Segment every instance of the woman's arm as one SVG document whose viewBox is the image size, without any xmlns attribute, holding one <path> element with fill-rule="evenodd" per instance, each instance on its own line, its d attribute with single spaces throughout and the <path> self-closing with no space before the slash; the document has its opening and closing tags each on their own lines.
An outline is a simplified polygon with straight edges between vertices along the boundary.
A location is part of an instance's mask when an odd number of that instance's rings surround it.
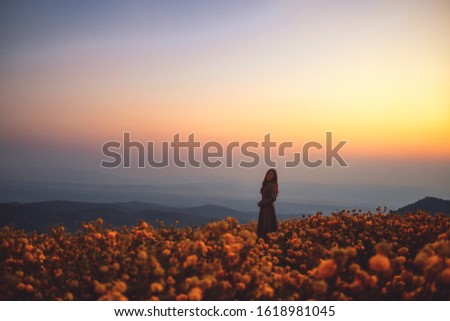
<svg viewBox="0 0 450 321">
<path fill-rule="evenodd" d="M 263 206 L 268 205 L 276 201 L 276 193 L 275 186 L 272 184 L 269 185 L 270 193 L 270 197 L 266 198 L 264 198 L 260 201 L 259 201 L 257 205 L 260 207 Z"/>
</svg>

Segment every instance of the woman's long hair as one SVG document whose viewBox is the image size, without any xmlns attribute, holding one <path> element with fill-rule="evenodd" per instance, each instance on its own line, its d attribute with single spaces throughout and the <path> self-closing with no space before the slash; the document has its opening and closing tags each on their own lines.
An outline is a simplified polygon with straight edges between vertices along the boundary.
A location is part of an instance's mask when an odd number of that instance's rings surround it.
<svg viewBox="0 0 450 321">
<path fill-rule="evenodd" d="M 274 184 L 276 192 L 276 196 L 278 196 L 279 189 L 278 188 L 278 178 L 277 173 L 275 169 L 269 169 L 266 173 L 263 180 L 262 185 L 260 189 L 260 193 L 262 194 L 263 189 L 266 187 L 269 182 L 271 182 Z M 271 181 L 269 181 L 266 179 L 267 175 L 271 170 L 273 172 L 273 176 Z"/>
</svg>

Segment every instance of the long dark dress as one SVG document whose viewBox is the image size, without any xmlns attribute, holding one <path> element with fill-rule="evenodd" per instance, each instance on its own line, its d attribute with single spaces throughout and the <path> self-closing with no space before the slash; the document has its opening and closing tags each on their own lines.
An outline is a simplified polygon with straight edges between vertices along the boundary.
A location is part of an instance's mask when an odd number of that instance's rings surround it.
<svg viewBox="0 0 450 321">
<path fill-rule="evenodd" d="M 273 183 L 269 183 L 262 189 L 262 200 L 257 204 L 260 208 L 259 212 L 259 216 L 257 228 L 257 236 L 267 240 L 267 233 L 277 231 L 277 221 L 274 203 L 277 196 L 275 187 Z"/>
</svg>

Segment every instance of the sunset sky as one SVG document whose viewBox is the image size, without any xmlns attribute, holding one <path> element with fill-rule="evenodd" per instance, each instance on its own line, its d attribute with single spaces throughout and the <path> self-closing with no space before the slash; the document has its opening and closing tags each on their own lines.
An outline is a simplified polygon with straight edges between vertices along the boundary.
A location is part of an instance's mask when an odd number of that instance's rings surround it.
<svg viewBox="0 0 450 321">
<path fill-rule="evenodd" d="M 121 141 L 124 131 L 140 142 L 170 140 L 177 132 L 185 141 L 192 132 L 200 142 L 217 141 L 225 145 L 231 141 L 261 141 L 268 132 L 276 142 L 292 141 L 296 152 L 308 141 L 318 141 L 324 145 L 326 131 L 333 131 L 333 141 L 347 141 L 341 152 L 349 167 L 316 168 L 279 168 L 281 178 L 290 182 L 406 186 L 430 189 L 438 196 L 450 196 L 450 1 L 255 1 L 58 1 L 2 2 L 0 8 L 0 145 L 2 149 L 1 173 L 5 179 L 68 181 L 73 179 L 58 176 L 61 170 L 78 170 L 116 178 L 114 182 L 164 183 L 178 181 L 236 179 L 259 184 L 267 166 L 254 169 L 175 169 L 102 169 L 99 164 L 102 159 L 101 146 L 109 140 Z"/>
</svg>

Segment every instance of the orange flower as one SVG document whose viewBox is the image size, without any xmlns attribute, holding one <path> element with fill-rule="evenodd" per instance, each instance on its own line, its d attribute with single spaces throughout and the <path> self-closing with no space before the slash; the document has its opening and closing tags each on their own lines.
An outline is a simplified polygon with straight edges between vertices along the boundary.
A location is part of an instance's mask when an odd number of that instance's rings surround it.
<svg viewBox="0 0 450 321">
<path fill-rule="evenodd" d="M 115 231 L 112 231 L 108 232 L 108 238 L 112 240 L 114 240 L 116 238 L 117 232 Z"/>
<path fill-rule="evenodd" d="M 314 281 L 312 285 L 312 288 L 315 294 L 320 295 L 324 294 L 328 291 L 328 287 L 327 283 L 323 280 L 316 280 L 318 281 Z"/>
<path fill-rule="evenodd" d="M 203 289 L 209 289 L 214 284 L 215 280 L 213 277 L 209 276 L 207 276 L 199 282 L 199 286 Z"/>
<path fill-rule="evenodd" d="M 340 300 L 383 299 L 393 297 L 404 299 L 448 299 L 447 289 L 450 285 L 450 258 L 446 255 L 450 234 L 450 217 L 432 216 L 422 212 L 400 215 L 394 214 L 364 213 L 346 210 L 335 213 L 330 217 L 318 215 L 280 222 L 278 231 L 270 235 L 270 243 L 256 237 L 256 222 L 241 224 L 231 218 L 194 228 L 166 227 L 162 224 L 156 229 L 142 221 L 138 226 L 103 229 L 103 219 L 85 224 L 85 229 L 76 233 L 67 232 L 58 225 L 46 233 L 29 233 L 9 227 L 0 228 L 0 244 L 5 255 L 3 262 L 8 290 L 1 293 L 5 299 L 60 300 L 86 299 L 91 300 L 127 300 L 126 292 L 136 300 L 247 300 L 263 299 L 286 300 Z M 371 250 L 375 244 L 373 256 L 366 259 L 367 250 Z M 147 280 L 147 291 L 140 286 Z M 316 267 L 310 265 L 320 259 Z"/>
<path fill-rule="evenodd" d="M 188 299 L 188 296 L 185 294 L 181 294 L 177 295 L 175 299 L 178 301 L 184 301 Z"/>
<path fill-rule="evenodd" d="M 249 284 L 251 281 L 251 277 L 249 275 L 246 275 L 242 276 L 241 280 L 242 278 L 242 280 L 245 284 Z"/>
<path fill-rule="evenodd" d="M 196 301 L 202 300 L 202 291 L 199 287 L 195 287 L 191 289 L 188 295 L 189 300 L 198 300 Z"/>
<path fill-rule="evenodd" d="M 157 282 L 153 282 L 150 286 L 150 288 L 151 292 L 156 293 L 162 292 L 164 288 L 164 287 L 161 283 Z"/>
<path fill-rule="evenodd" d="M 390 263 L 389 259 L 385 256 L 380 254 L 377 254 L 370 258 L 369 263 L 370 269 L 376 272 L 385 272 L 389 270 L 390 268 Z"/>
<path fill-rule="evenodd" d="M 138 226 L 140 226 L 140 227 L 145 229 L 149 227 L 149 224 L 146 222 L 141 220 L 141 221 L 138 222 Z"/>
<path fill-rule="evenodd" d="M 194 255 L 191 255 L 187 257 L 185 262 L 183 263 L 183 267 L 186 268 L 196 264 L 198 260 L 198 259 L 197 255 L 193 254 Z"/>
<path fill-rule="evenodd" d="M 236 218 L 227 216 L 225 220 L 226 220 L 226 221 L 230 226 L 231 227 L 233 228 L 237 226 L 238 224 L 238 220 Z"/>
<path fill-rule="evenodd" d="M 225 233 L 222 237 L 225 243 L 228 244 L 232 244 L 236 241 L 235 240 L 234 236 L 230 233 Z"/>
<path fill-rule="evenodd" d="M 103 273 L 105 273 L 109 271 L 109 270 L 108 266 L 104 265 L 102 265 L 101 267 L 100 265 L 99 271 Z"/>
<path fill-rule="evenodd" d="M 274 291 L 272 287 L 267 284 L 264 284 L 264 285 L 261 291 L 261 294 L 265 296 L 272 297 L 274 296 Z"/>
<path fill-rule="evenodd" d="M 318 278 L 329 278 L 333 276 L 334 276 L 335 272 L 336 272 L 337 266 L 334 260 L 332 259 L 328 259 L 326 260 L 321 260 L 320 264 L 319 265 L 314 271 L 314 276 Z"/>
<path fill-rule="evenodd" d="M 450 285 L 450 268 L 446 268 L 441 272 L 440 277 L 441 281 L 448 286 Z"/>
<path fill-rule="evenodd" d="M 402 247 L 398 249 L 398 254 L 402 256 L 405 256 L 408 252 L 409 251 L 407 247 Z"/>
<path fill-rule="evenodd" d="M 142 260 L 143 261 L 147 260 L 148 256 L 147 252 L 143 250 L 139 252 L 138 255 L 138 259 Z"/>
<path fill-rule="evenodd" d="M 350 257 L 355 257 L 357 254 L 357 250 L 353 247 L 347 247 L 346 250 L 347 255 Z"/>
<path fill-rule="evenodd" d="M 238 291 L 242 291 L 246 289 L 246 287 L 245 283 L 242 282 L 238 282 L 236 285 L 236 290 Z"/>
<path fill-rule="evenodd" d="M 99 281 L 94 281 L 94 289 L 96 293 L 101 294 L 105 292 L 106 290 L 106 289 L 105 285 L 98 282 Z"/>
<path fill-rule="evenodd" d="M 197 250 L 201 251 L 202 253 L 206 253 L 208 251 L 208 247 L 206 246 L 205 242 L 198 240 L 194 243 L 194 249 Z"/>
<path fill-rule="evenodd" d="M 124 292 L 127 290 L 127 284 L 125 282 L 121 281 L 116 281 L 114 285 L 114 288 L 118 291 L 123 293 Z"/>
<path fill-rule="evenodd" d="M 23 283 L 21 282 L 17 284 L 16 288 L 20 291 L 22 291 L 26 289 L 26 285 Z"/>
<path fill-rule="evenodd" d="M 25 260 L 29 261 L 33 261 L 34 259 L 33 253 L 32 255 L 30 252 L 26 252 L 24 255 Z"/>
</svg>

